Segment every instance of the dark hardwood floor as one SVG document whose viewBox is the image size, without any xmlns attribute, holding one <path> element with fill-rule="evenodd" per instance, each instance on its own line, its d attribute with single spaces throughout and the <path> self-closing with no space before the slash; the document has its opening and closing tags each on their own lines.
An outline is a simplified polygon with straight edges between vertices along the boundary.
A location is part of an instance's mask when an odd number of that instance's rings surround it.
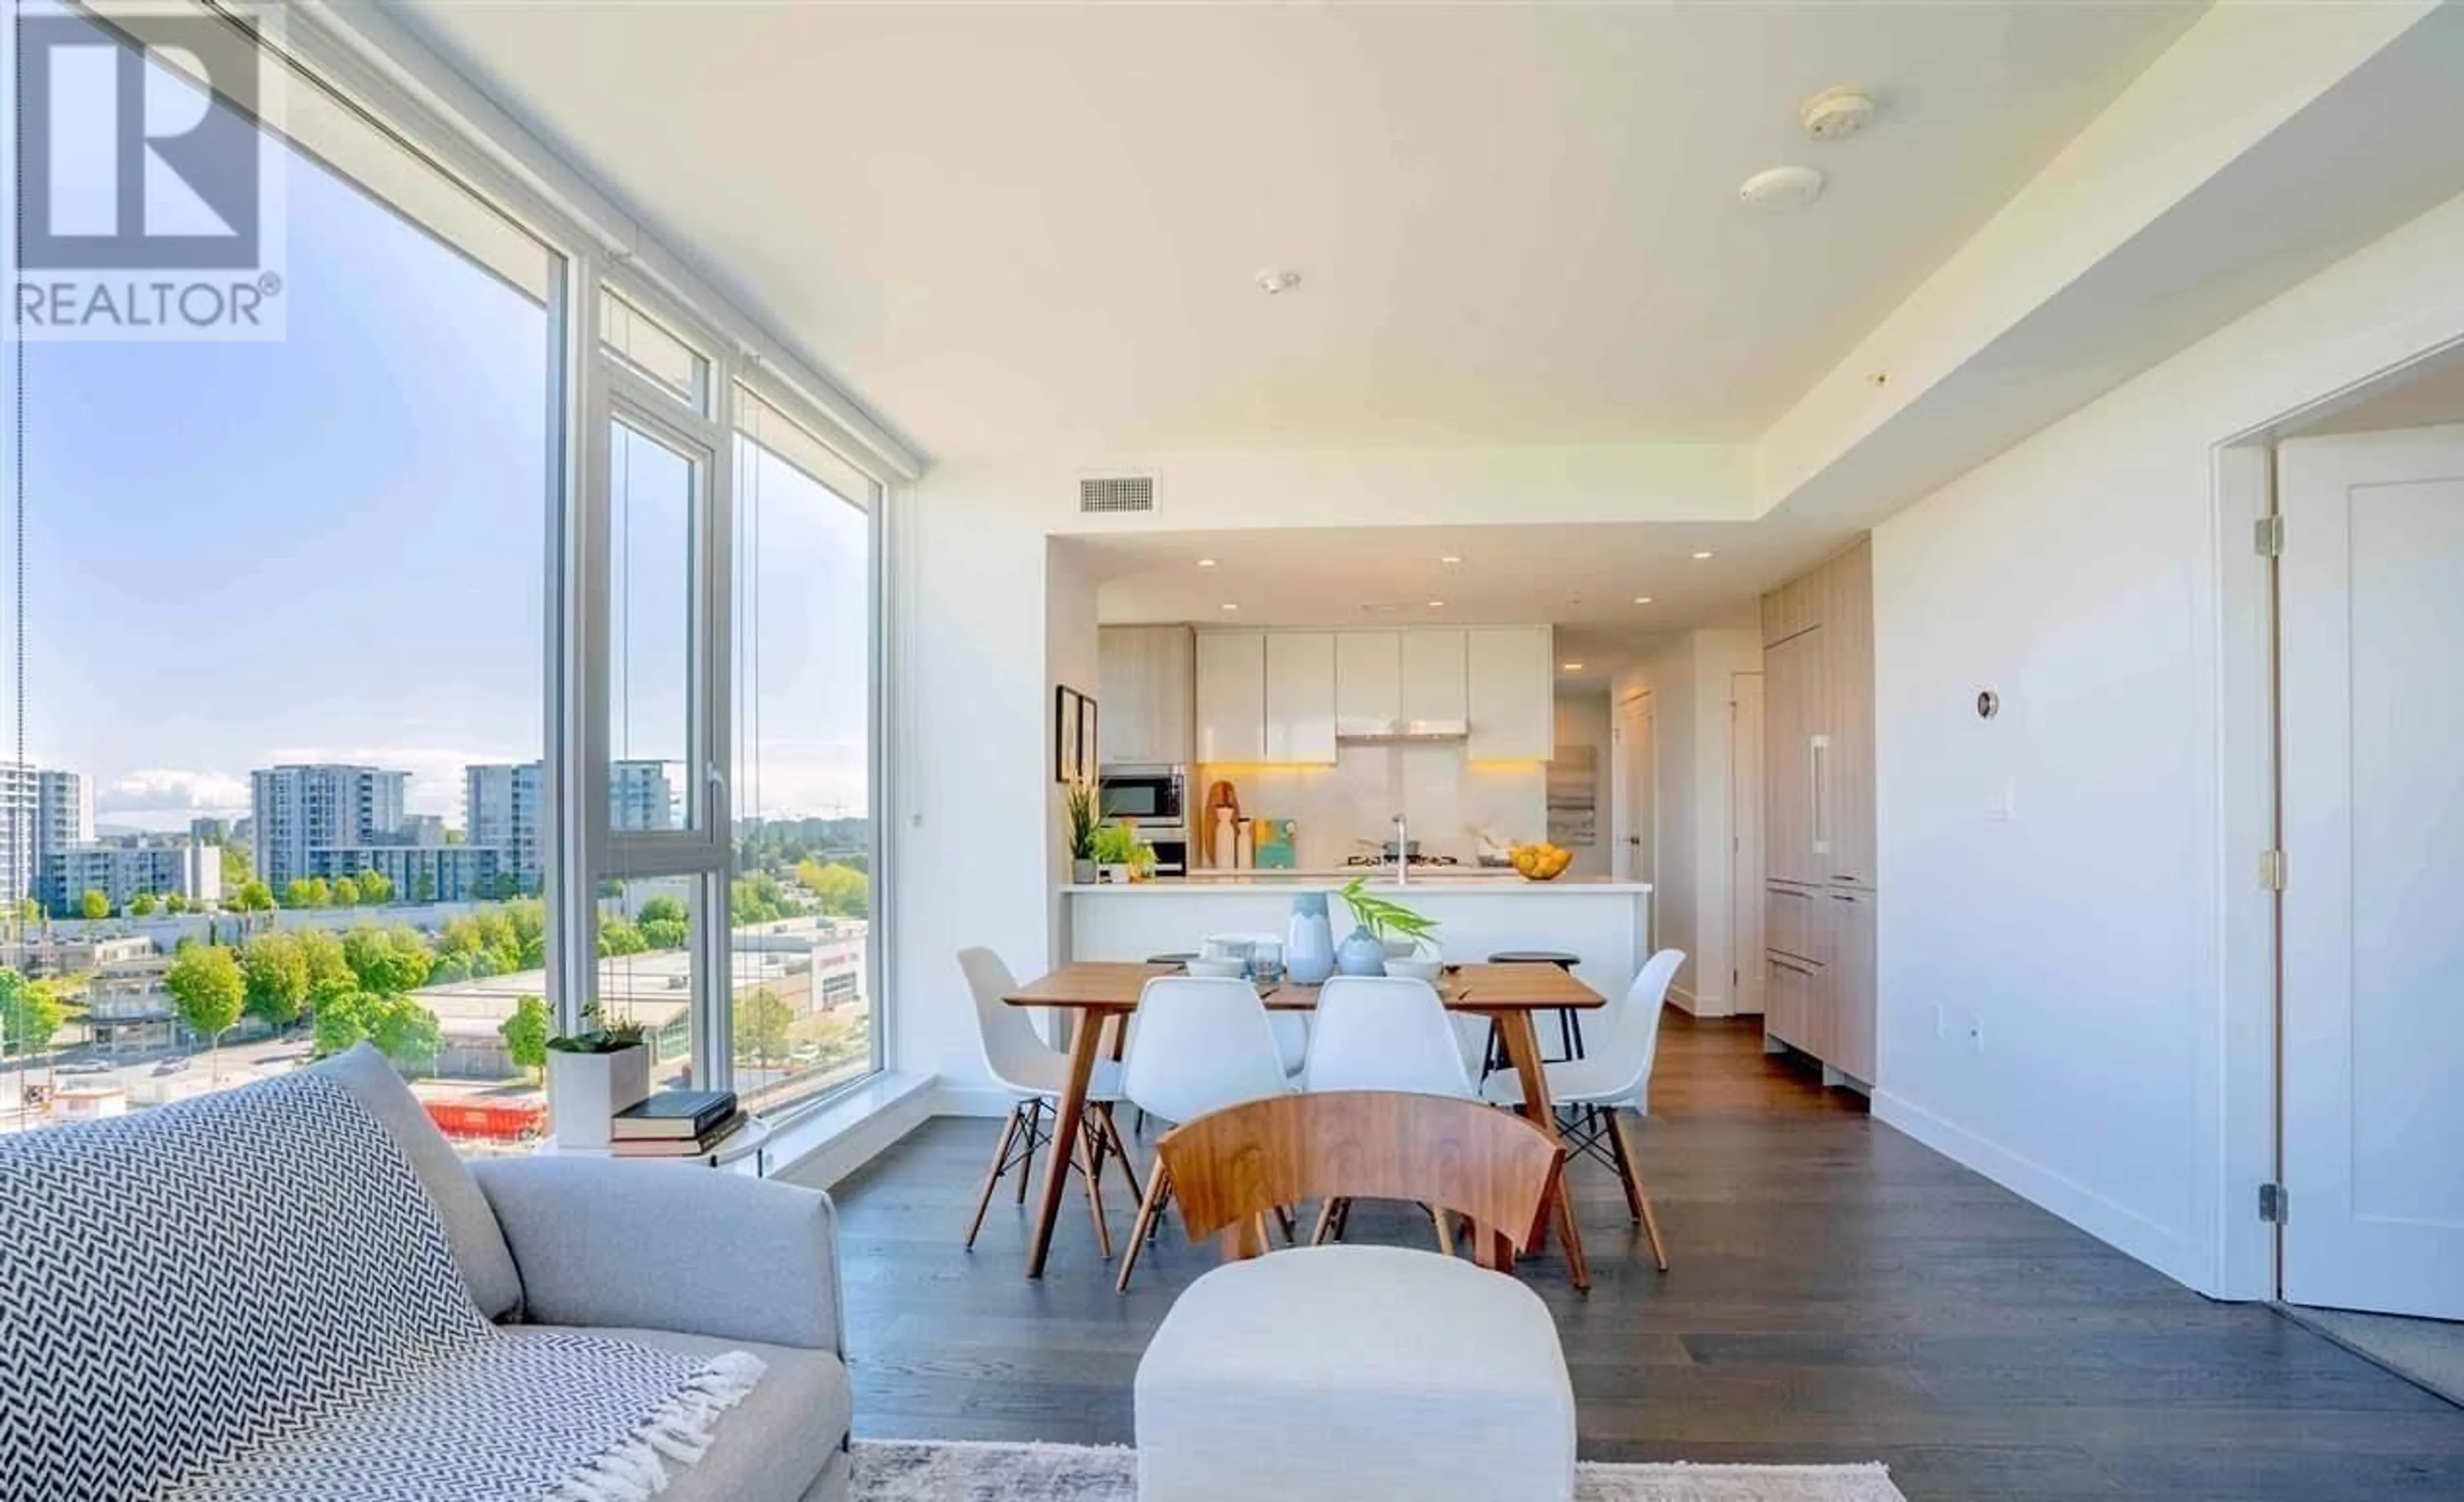
<svg viewBox="0 0 2464 1502">
<path fill-rule="evenodd" d="M 1596 1284 L 1588 1297 L 1571 1291 L 1553 1255 L 1524 1269 L 1558 1318 L 1578 1399 L 1581 1455 L 1588 1459 L 1780 1462 L 1883 1460 L 1910 1498 L 2464 1499 L 2464 1412 L 2259 1306 L 2210 1303 L 1869 1117 L 1857 1100 L 1763 1055 L 1751 1022 L 1694 1023 L 1672 1010 L 1663 1032 L 1650 1117 L 1636 1134 L 1674 1266 L 1655 1273 L 1611 1174 L 1590 1162 L 1572 1170 Z M 1129 1443 L 1133 1379 L 1139 1353 L 1178 1290 L 1216 1262 L 1169 1224 L 1127 1297 L 1115 1296 L 1082 1204 L 1072 1195 L 1042 1282 L 1023 1278 L 1024 1216 L 1003 1188 L 972 1254 L 958 1242 L 999 1123 L 935 1120 L 838 1187 L 859 1435 Z M 1424 1246 L 1425 1219 L 1360 1208 L 1353 1237 Z M 1116 1239 L 1135 1207 L 1110 1204 Z"/>
</svg>

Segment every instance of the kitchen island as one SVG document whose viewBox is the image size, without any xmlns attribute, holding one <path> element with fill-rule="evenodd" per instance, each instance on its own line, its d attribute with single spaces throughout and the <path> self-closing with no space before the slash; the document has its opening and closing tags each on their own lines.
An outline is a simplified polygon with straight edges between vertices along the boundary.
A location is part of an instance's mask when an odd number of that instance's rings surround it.
<svg viewBox="0 0 2464 1502">
<path fill-rule="evenodd" d="M 1475 870 L 1471 874 L 1412 874 L 1399 884 L 1389 870 L 1366 882 L 1367 890 L 1414 908 L 1438 923 L 1434 938 L 1449 961 L 1478 962 L 1503 950 L 1557 949 L 1581 957 L 1575 974 L 1611 999 L 1620 998 L 1650 953 L 1649 884 L 1568 876 L 1542 883 Z M 1209 935 L 1287 933 L 1294 895 L 1314 892 L 1329 895 L 1329 915 L 1338 945 L 1353 925 L 1338 893 L 1346 882 L 1322 875 L 1266 871 L 1132 883 L 1065 886 L 1071 960 L 1137 961 L 1155 954 L 1195 951 Z"/>
</svg>

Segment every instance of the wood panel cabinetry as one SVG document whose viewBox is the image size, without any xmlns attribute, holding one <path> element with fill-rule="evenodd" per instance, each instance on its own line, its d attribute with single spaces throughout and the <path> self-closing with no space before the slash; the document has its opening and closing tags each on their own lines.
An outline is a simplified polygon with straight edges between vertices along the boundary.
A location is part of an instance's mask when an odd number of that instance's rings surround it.
<svg viewBox="0 0 2464 1502">
<path fill-rule="evenodd" d="M 1766 944 L 1771 969 L 1766 1033 L 1862 1084 L 1873 1085 L 1876 1069 L 1875 913 L 1876 865 L 1871 543 L 1863 541 L 1813 571 L 1770 592 L 1763 599 L 1765 735 Z"/>
<path fill-rule="evenodd" d="M 1194 631 L 1186 625 L 1107 627 L 1099 630 L 1099 760 L 1106 764 L 1183 764 L 1193 761 Z"/>
</svg>

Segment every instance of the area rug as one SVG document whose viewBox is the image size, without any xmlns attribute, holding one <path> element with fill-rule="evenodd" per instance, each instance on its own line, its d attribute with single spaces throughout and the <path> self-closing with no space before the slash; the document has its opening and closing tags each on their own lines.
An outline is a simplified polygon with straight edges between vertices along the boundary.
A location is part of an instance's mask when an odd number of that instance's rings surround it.
<svg viewBox="0 0 2464 1502">
<path fill-rule="evenodd" d="M 854 1502 L 1135 1502 L 1135 1457 L 1129 1447 L 1038 1444 L 857 1441 L 854 1445 Z M 1576 1502 L 1906 1502 L 1880 1464 L 1824 1466 L 1621 1465 L 1583 1463 L 1578 1468 Z"/>
</svg>

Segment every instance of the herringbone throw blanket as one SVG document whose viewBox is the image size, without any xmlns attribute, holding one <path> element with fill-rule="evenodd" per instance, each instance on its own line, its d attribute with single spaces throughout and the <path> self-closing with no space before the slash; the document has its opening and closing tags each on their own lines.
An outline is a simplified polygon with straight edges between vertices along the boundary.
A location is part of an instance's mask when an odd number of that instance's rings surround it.
<svg viewBox="0 0 2464 1502">
<path fill-rule="evenodd" d="M 497 1331 L 471 1302 L 435 1208 L 393 1138 L 343 1087 L 304 1073 L 116 1120 L 0 1137 L 0 1498 L 33 1502 L 636 1502 L 667 1486 L 666 1462 L 698 1459 L 719 1414 L 742 1399 L 763 1368 L 746 1352 L 706 1362 L 608 1338 Z"/>
</svg>

